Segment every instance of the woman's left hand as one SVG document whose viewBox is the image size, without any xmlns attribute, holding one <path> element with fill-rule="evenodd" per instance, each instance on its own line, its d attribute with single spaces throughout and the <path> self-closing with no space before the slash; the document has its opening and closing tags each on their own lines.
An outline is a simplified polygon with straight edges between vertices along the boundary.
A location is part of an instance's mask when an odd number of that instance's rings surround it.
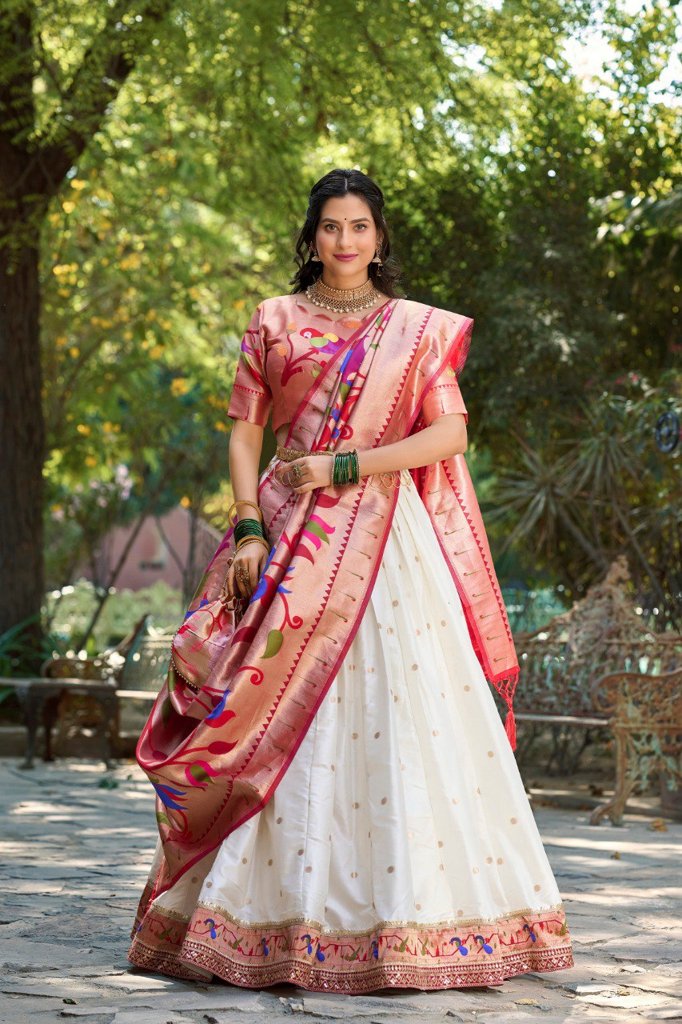
<svg viewBox="0 0 682 1024">
<path fill-rule="evenodd" d="M 297 495 L 322 487 L 331 486 L 334 458 L 334 454 L 301 457 L 289 462 L 282 462 L 275 470 L 275 475 L 279 482 L 290 487 Z M 300 475 L 297 481 L 294 471 L 295 466 L 300 466 Z"/>
</svg>

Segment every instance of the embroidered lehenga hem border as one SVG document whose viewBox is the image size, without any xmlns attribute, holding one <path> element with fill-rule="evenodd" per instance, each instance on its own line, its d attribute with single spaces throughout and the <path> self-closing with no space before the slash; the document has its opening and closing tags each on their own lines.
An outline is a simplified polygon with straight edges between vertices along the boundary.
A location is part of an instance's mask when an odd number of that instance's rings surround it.
<svg viewBox="0 0 682 1024">
<path fill-rule="evenodd" d="M 470 919 L 444 925 L 380 922 L 373 930 L 354 933 L 320 929 L 311 922 L 273 923 L 267 927 L 240 922 L 212 907 L 199 905 L 189 922 L 159 908 L 150 908 L 143 923 L 136 923 L 128 958 L 137 967 L 192 980 L 210 980 L 212 975 L 237 986 L 262 987 L 288 982 L 309 990 L 358 994 L 390 987 L 414 987 L 427 990 L 499 985 L 509 978 L 528 972 L 550 972 L 575 966 L 562 903 L 545 910 L 520 912 L 491 921 Z"/>
</svg>

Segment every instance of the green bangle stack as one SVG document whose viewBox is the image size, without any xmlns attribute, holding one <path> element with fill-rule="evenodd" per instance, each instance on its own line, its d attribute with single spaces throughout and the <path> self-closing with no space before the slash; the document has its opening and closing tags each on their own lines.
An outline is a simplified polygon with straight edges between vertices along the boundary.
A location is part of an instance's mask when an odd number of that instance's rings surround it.
<svg viewBox="0 0 682 1024">
<path fill-rule="evenodd" d="M 256 539 L 265 540 L 267 543 L 262 522 L 253 518 L 245 518 L 238 521 L 234 527 L 234 536 L 237 550 L 240 546 L 240 542 L 247 543 L 251 540 Z"/>
<path fill-rule="evenodd" d="M 358 483 L 360 479 L 359 468 L 359 462 L 357 448 L 347 452 L 341 452 L 335 453 L 332 478 L 332 484 Z"/>
</svg>

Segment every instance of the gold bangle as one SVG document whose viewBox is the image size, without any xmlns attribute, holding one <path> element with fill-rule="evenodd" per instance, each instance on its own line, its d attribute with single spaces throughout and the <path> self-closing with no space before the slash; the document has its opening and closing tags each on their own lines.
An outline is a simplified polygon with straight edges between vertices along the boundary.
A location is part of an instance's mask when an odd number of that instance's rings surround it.
<svg viewBox="0 0 682 1024">
<path fill-rule="evenodd" d="M 257 510 L 260 521 L 263 522 L 263 512 L 259 505 L 247 499 L 235 499 L 232 503 L 227 512 L 228 521 L 230 525 L 234 525 L 231 516 L 233 508 L 239 504 L 245 504 L 250 505 Z"/>
<path fill-rule="evenodd" d="M 237 542 L 235 550 L 239 550 L 243 546 L 248 543 L 254 540 L 261 542 L 266 548 L 269 552 L 270 546 L 268 541 L 263 537 L 259 535 L 249 535 L 249 536 L 242 538 Z"/>
<path fill-rule="evenodd" d="M 259 535 L 253 534 L 255 535 L 249 535 L 240 539 L 235 546 L 235 550 L 239 550 L 240 547 L 255 540 L 261 542 L 265 545 L 269 547 L 267 539 Z"/>
</svg>

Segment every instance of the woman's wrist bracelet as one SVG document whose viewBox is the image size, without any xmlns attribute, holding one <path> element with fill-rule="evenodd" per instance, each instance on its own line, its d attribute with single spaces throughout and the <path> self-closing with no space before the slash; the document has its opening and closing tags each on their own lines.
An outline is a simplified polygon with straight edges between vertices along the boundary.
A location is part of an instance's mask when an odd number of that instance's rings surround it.
<svg viewBox="0 0 682 1024">
<path fill-rule="evenodd" d="M 249 518 L 245 518 L 237 522 L 234 527 L 234 535 L 236 542 L 248 536 L 265 536 L 263 524 L 261 521 Z"/>
<path fill-rule="evenodd" d="M 354 484 L 360 481 L 358 453 L 356 449 L 345 452 L 338 452 L 334 453 L 334 458 L 331 483 L 334 485 L 342 485 L 348 483 Z"/>
<path fill-rule="evenodd" d="M 263 521 L 263 515 L 262 510 L 258 504 L 248 499 L 235 499 L 229 507 L 227 515 L 230 525 L 234 525 L 231 517 L 232 515 L 232 511 L 237 505 L 244 504 L 252 506 L 257 512 L 261 522 Z"/>
<path fill-rule="evenodd" d="M 254 534 L 255 535 L 249 535 L 239 540 L 235 546 L 235 550 L 238 550 L 245 545 L 253 541 L 257 541 L 265 546 L 266 550 L 270 551 L 270 545 L 267 539 L 262 536 Z"/>
</svg>

